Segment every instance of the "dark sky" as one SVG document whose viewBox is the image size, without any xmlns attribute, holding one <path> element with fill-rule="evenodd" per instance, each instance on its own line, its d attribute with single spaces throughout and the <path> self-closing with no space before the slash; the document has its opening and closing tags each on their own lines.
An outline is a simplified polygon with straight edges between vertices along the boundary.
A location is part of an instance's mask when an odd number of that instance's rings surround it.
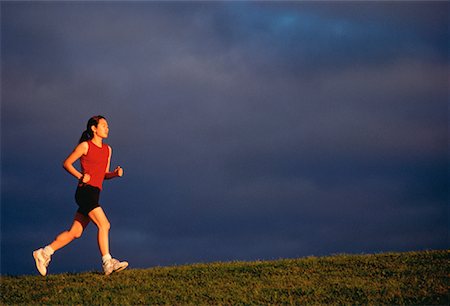
<svg viewBox="0 0 450 306">
<path fill-rule="evenodd" d="M 100 202 L 111 222 L 111 254 L 129 261 L 132 268 L 200 262 L 286 258 L 339 253 L 365 253 L 448 248 L 448 70 L 448 2 L 140 2 L 1 2 L 1 274 L 36 274 L 31 251 L 51 242 L 58 233 L 69 228 L 77 207 L 73 198 L 77 181 L 62 169 L 62 162 L 76 145 L 89 117 L 99 114 L 106 116 L 111 129 L 107 143 L 113 147 L 112 168 L 120 164 L 125 170 L 124 178 L 106 182 Z M 95 225 L 90 224 L 83 237 L 54 254 L 49 273 L 101 270 Z"/>
</svg>

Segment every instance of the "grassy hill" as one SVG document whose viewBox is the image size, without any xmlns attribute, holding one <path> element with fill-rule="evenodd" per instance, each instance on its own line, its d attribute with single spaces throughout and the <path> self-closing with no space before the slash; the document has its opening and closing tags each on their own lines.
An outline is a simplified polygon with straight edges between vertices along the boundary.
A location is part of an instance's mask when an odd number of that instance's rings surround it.
<svg viewBox="0 0 450 306">
<path fill-rule="evenodd" d="M 400 253 L 389 253 L 370 255 L 338 255 L 326 257 L 312 257 L 271 261 L 218 263 L 168 267 L 159 267 L 142 270 L 131 269 L 106 277 L 97 272 L 77 274 L 62 274 L 45 276 L 1 276 L 0 304 L 83 304 L 87 305 L 108 304 L 120 305 L 131 304 L 168 304 L 172 305 L 199 304 L 353 304 L 449 304 L 449 267 L 450 250 Z"/>
</svg>

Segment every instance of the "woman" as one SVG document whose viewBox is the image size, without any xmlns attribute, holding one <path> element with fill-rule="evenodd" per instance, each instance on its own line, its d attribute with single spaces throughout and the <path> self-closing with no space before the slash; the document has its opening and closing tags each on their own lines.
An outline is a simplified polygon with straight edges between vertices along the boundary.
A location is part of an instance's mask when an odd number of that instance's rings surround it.
<svg viewBox="0 0 450 306">
<path fill-rule="evenodd" d="M 50 244 L 33 252 L 33 256 L 35 260 L 37 268 L 41 275 L 46 276 L 48 265 L 54 252 L 72 242 L 75 238 L 79 238 L 91 220 L 98 228 L 98 243 L 102 259 L 102 264 L 105 275 L 120 271 L 124 269 L 128 266 L 128 262 L 121 262 L 111 257 L 109 249 L 109 234 L 110 224 L 104 212 L 99 203 L 99 198 L 104 179 L 110 179 L 123 176 L 123 169 L 119 166 L 112 172 L 109 171 L 112 151 L 111 147 L 102 141 L 108 137 L 109 129 L 106 119 L 102 116 L 95 116 L 90 118 L 87 124 L 87 130 L 83 132 L 78 145 L 63 163 L 63 167 L 78 180 L 78 185 L 75 196 L 76 201 L 79 207 L 77 211 L 72 225 L 70 229 L 59 234 L 54 241 Z M 82 170 L 80 173 L 73 165 L 79 158 Z"/>
</svg>

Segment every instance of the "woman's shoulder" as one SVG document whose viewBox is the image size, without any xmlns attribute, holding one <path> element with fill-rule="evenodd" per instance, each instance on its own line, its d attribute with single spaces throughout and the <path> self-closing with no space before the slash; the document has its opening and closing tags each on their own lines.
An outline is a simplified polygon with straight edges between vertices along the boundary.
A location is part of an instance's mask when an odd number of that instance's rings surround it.
<svg viewBox="0 0 450 306">
<path fill-rule="evenodd" d="M 89 145 L 88 141 L 84 141 L 80 143 L 79 143 L 75 149 L 75 150 L 80 151 L 85 155 L 87 154 L 89 149 Z"/>
</svg>

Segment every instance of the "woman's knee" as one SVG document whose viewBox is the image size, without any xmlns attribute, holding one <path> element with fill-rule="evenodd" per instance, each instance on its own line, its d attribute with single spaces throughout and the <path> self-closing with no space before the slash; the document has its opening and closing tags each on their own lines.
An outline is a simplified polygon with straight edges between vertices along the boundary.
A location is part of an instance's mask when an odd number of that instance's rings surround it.
<svg viewBox="0 0 450 306">
<path fill-rule="evenodd" d="M 107 219 L 106 223 L 105 228 L 109 231 L 111 227 L 111 225 L 109 221 Z"/>
<path fill-rule="evenodd" d="M 109 231 L 111 226 L 109 221 L 107 220 L 103 220 L 103 221 L 98 223 L 97 225 L 99 230 L 104 230 Z"/>
<path fill-rule="evenodd" d="M 81 237 L 83 232 L 83 230 L 77 229 L 71 229 L 69 232 L 73 238 L 73 239 L 77 239 Z"/>
<path fill-rule="evenodd" d="M 97 207 L 89 213 L 89 218 L 95 223 L 99 230 L 104 230 L 109 231 L 110 227 L 110 225 L 109 221 L 101 207 Z"/>
<path fill-rule="evenodd" d="M 104 229 L 109 231 L 111 226 L 109 221 L 107 219 L 104 223 L 103 227 Z"/>
<path fill-rule="evenodd" d="M 77 212 L 75 216 L 75 220 L 68 232 L 70 236 L 71 234 L 72 239 L 76 239 L 81 237 L 83 232 L 85 228 L 88 224 L 90 219 L 86 217 L 78 212 Z"/>
</svg>

